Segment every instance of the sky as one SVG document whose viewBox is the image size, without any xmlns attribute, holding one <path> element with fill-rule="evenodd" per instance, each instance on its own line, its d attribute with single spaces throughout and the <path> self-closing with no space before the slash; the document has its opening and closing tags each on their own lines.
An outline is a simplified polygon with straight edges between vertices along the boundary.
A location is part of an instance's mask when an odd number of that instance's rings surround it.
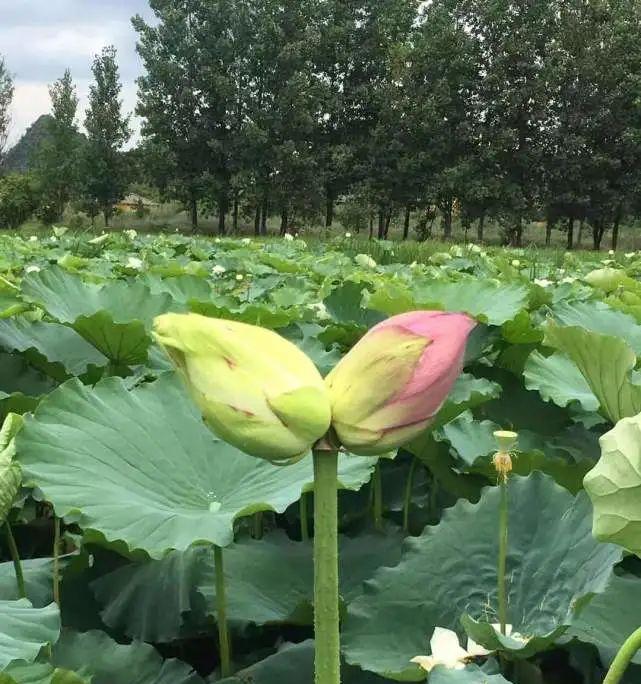
<svg viewBox="0 0 641 684">
<path fill-rule="evenodd" d="M 0 0 L 0 50 L 14 79 L 15 91 L 9 144 L 14 144 L 29 126 L 42 114 L 48 113 L 50 109 L 48 85 L 61 76 L 67 67 L 71 70 L 80 100 L 77 123 L 82 124 L 91 78 L 91 63 L 94 55 L 107 45 L 112 44 L 116 47 L 123 89 L 123 110 L 133 112 L 136 101 L 136 79 L 143 69 L 135 50 L 136 34 L 129 19 L 137 13 L 150 20 L 153 15 L 146 0 Z M 137 130 L 139 124 L 134 118 L 132 127 Z"/>
</svg>

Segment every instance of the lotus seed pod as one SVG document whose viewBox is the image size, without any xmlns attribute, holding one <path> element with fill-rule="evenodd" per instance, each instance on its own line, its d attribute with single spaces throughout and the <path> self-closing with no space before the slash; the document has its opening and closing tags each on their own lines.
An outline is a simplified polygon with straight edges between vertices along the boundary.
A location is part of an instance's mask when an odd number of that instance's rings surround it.
<svg viewBox="0 0 641 684">
<path fill-rule="evenodd" d="M 249 454 L 272 461 L 285 463 L 304 455 L 328 430 L 330 423 L 330 408 L 328 394 L 320 374 L 310 359 L 294 345 L 271 330 L 238 322 L 211 318 L 195 314 L 164 314 L 154 320 L 154 336 L 170 357 L 209 427 L 222 439 Z"/>
<path fill-rule="evenodd" d="M 475 322 L 465 314 L 436 311 L 416 311 L 395 316 L 382 322 L 370 330 L 335 367 L 326 378 L 332 409 L 332 424 L 342 444 L 353 453 L 364 455 L 380 454 L 406 443 L 423 431 L 444 402 L 462 368 L 466 342 Z"/>
</svg>

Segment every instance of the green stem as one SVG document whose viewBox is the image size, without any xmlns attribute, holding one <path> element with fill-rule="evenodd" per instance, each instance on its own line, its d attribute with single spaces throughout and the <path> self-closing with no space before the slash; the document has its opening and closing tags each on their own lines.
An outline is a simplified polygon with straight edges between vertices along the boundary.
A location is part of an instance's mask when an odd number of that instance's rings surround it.
<svg viewBox="0 0 641 684">
<path fill-rule="evenodd" d="M 24 578 L 20 556 L 11 527 L 10 523 L 7 521 L 5 525 L 7 541 L 11 557 L 13 562 L 18 592 L 20 598 L 25 598 L 27 597 Z"/>
<path fill-rule="evenodd" d="M 60 528 L 60 519 L 54 516 L 54 532 L 53 555 L 53 599 L 56 604 L 60 605 L 60 589 L 59 566 L 59 558 L 60 536 L 61 531 Z"/>
<path fill-rule="evenodd" d="M 500 484 L 499 533 L 498 574 L 498 612 L 501 634 L 506 635 L 507 613 L 506 571 L 508 540 L 508 498 L 507 479 L 503 478 Z"/>
<path fill-rule="evenodd" d="M 634 656 L 641 647 L 641 627 L 633 632 L 623 644 L 614 659 L 602 684 L 618 684 L 621 680 L 629 664 Z"/>
<path fill-rule="evenodd" d="M 253 526 L 252 537 L 255 539 L 262 539 L 263 533 L 263 511 L 259 511 L 254 514 L 253 519 Z"/>
<path fill-rule="evenodd" d="M 413 457 L 408 474 L 406 483 L 404 499 L 403 514 L 403 531 L 407 534 L 409 531 L 409 519 L 411 504 L 411 499 L 415 472 L 418 460 L 417 458 Z"/>
<path fill-rule="evenodd" d="M 337 450 L 315 450 L 313 454 L 314 470 L 314 619 L 315 647 L 315 684 L 340 684 L 339 592 L 338 575 Z"/>
<path fill-rule="evenodd" d="M 221 666 L 221 674 L 223 678 L 232 675 L 231 666 L 230 645 L 226 614 L 226 600 L 225 583 L 223 561 L 223 549 L 215 544 L 214 548 L 215 570 L 216 606 L 219 641 L 219 646 Z"/>
<path fill-rule="evenodd" d="M 308 493 L 302 493 L 299 503 L 300 526 L 301 530 L 301 537 L 302 541 L 308 541 L 310 537 L 309 532 L 308 507 Z"/>
<path fill-rule="evenodd" d="M 380 459 L 376 464 L 373 477 L 373 516 L 375 529 L 381 531 L 383 528 L 383 502 L 382 481 L 380 465 Z"/>
</svg>

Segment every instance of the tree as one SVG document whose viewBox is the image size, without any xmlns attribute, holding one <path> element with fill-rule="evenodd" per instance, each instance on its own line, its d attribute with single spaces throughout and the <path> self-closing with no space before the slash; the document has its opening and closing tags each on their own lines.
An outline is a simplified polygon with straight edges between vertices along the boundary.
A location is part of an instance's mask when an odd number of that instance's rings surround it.
<svg viewBox="0 0 641 684">
<path fill-rule="evenodd" d="M 121 150 L 130 137 L 129 116 L 122 116 L 120 95 L 122 87 L 119 78 L 115 47 L 107 46 L 94 59 L 92 70 L 95 81 L 90 87 L 89 102 L 85 123 L 88 138 L 84 156 L 84 195 L 91 202 L 95 202 L 104 216 L 106 226 L 113 212 L 113 207 L 124 195 L 128 180 L 126 176 L 126 164 Z"/>
<path fill-rule="evenodd" d="M 52 107 L 52 118 L 48 121 L 47 134 L 37 154 L 36 166 L 43 202 L 47 210 L 43 216 L 52 222 L 60 219 L 67 203 L 76 191 L 79 179 L 78 158 L 80 138 L 75 120 L 78 100 L 70 71 L 66 70 L 63 76 L 49 87 Z"/>
<path fill-rule="evenodd" d="M 2 170 L 4 159 L 4 153 L 8 137 L 11 118 L 10 117 L 10 107 L 13 97 L 14 90 L 13 81 L 3 58 L 0 54 L 0 171 Z"/>
</svg>

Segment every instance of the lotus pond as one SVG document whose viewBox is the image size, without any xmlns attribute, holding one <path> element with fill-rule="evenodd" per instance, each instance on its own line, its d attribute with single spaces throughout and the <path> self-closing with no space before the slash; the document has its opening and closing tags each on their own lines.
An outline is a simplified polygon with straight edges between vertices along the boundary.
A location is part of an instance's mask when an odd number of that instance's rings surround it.
<svg viewBox="0 0 641 684">
<path fill-rule="evenodd" d="M 270 328 L 301 348 L 324 377 L 368 329 L 392 315 L 419 309 L 465 312 L 478 322 L 467 343 L 463 371 L 428 429 L 401 448 L 373 457 L 342 452 L 337 456 L 342 680 L 345 684 L 424 681 L 434 684 L 592 684 L 602 682 L 618 650 L 641 625 L 641 386 L 636 365 L 641 351 L 641 254 L 551 254 L 454 246 L 400 261 L 393 245 L 369 246 L 342 238 L 319 246 L 294 238 L 269 242 L 126 233 L 95 237 L 57 229 L 38 238 L 0 235 L 0 401 L 4 423 L 0 435 L 0 518 L 3 523 L 0 571 L 0 684 L 310 684 L 314 679 L 313 603 L 314 477 L 311 454 L 285 467 L 249 456 L 211 433 L 152 334 L 153 320 L 161 314 L 191 312 Z M 509 472 L 496 473 L 497 431 L 515 431 Z M 608 682 L 641 682 L 641 655 L 631 651 L 631 664 Z M 221 644 L 220 595 L 224 590 L 228 644 Z M 231 656 L 230 668 L 221 667 L 221 650 Z"/>
</svg>

